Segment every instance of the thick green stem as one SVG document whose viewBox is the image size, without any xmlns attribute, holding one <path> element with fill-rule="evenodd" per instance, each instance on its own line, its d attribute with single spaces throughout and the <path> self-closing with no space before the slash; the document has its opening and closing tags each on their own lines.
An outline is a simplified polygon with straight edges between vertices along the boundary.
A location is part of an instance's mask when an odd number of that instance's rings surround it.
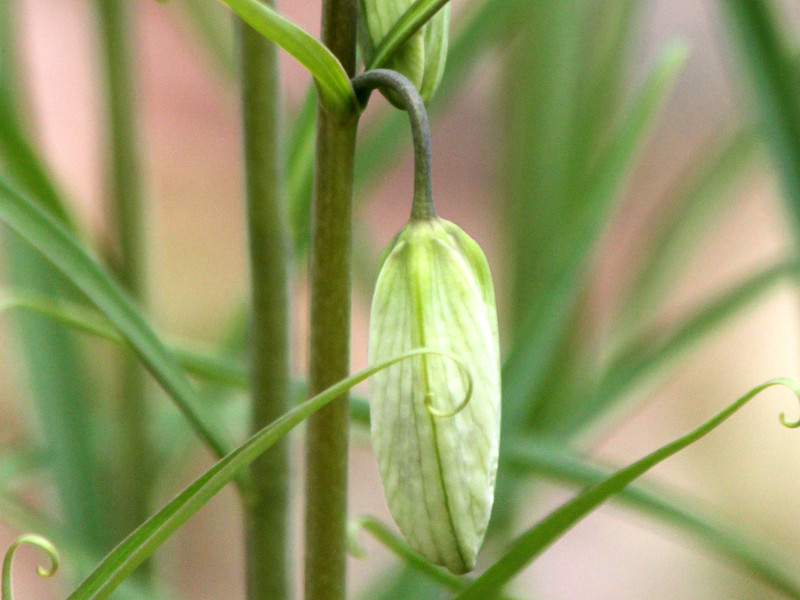
<svg viewBox="0 0 800 600">
<path fill-rule="evenodd" d="M 291 394 L 289 336 L 289 237 L 284 185 L 280 108 L 280 82 L 276 47 L 248 25 L 238 22 L 246 190 L 250 253 L 252 302 L 252 370 L 251 375 L 252 401 L 250 429 L 254 434 L 289 410 Z M 287 560 L 289 487 L 289 441 L 284 438 L 251 465 L 253 488 L 246 499 L 247 595 L 249 600 L 282 600 L 289 597 Z"/>
<path fill-rule="evenodd" d="M 353 172 L 357 115 L 342 121 L 320 109 L 318 116 L 314 194 L 312 209 L 310 269 L 311 302 L 310 313 L 309 394 L 313 395 L 346 376 L 349 372 L 351 289 L 351 227 Z M 344 395 L 308 420 L 306 460 L 306 485 L 305 596 L 307 600 L 344 600 L 346 591 L 346 556 L 348 416 L 348 397 Z M 353 75 L 355 64 L 356 0 L 323 0 L 322 40 L 338 58 L 349 75 Z"/>
<path fill-rule="evenodd" d="M 133 71 L 131 60 L 131 38 L 127 7 L 124 0 L 96 0 L 103 64 L 109 138 L 106 193 L 118 244 L 116 254 L 110 259 L 121 283 L 134 298 L 141 300 L 143 293 L 143 267 L 140 170 L 135 119 Z M 114 479 L 118 483 L 117 530 L 112 537 L 118 538 L 130 532 L 147 517 L 151 474 L 147 438 L 147 412 L 144 374 L 134 354 L 127 352 L 123 356 L 119 412 L 121 473 Z"/>
</svg>

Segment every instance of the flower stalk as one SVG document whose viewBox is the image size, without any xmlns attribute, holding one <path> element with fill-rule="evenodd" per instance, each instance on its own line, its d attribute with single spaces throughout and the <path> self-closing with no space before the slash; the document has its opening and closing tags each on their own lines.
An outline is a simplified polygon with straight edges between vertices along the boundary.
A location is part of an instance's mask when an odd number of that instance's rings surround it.
<svg viewBox="0 0 800 600">
<path fill-rule="evenodd" d="M 351 81 L 362 105 L 366 105 L 370 92 L 375 89 L 391 90 L 401 101 L 410 121 L 414 151 L 414 191 L 411 215 L 412 220 L 429 219 L 435 216 L 432 192 L 432 164 L 429 122 L 423 101 L 413 84 L 405 77 L 396 71 L 385 69 L 374 69 L 361 74 Z"/>
</svg>

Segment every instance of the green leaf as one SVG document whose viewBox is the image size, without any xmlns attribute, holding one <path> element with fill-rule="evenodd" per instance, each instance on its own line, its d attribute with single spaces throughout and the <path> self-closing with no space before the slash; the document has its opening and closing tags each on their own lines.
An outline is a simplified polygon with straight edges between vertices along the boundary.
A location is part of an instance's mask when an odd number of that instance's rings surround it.
<svg viewBox="0 0 800 600">
<path fill-rule="evenodd" d="M 412 549 L 386 526 L 373 517 L 362 517 L 351 523 L 350 535 L 355 536 L 362 530 L 367 532 L 402 560 L 410 567 L 428 579 L 451 591 L 461 591 L 469 585 L 470 579 L 452 574 L 445 569 L 437 566 L 426 560 Z M 365 552 L 351 537 L 351 553 L 358 557 L 364 556 Z M 509 596 L 501 596 L 501 600 L 509 600 Z"/>
<path fill-rule="evenodd" d="M 93 310 L 75 303 L 34 293 L 11 292 L 0 289 L 0 313 L 13 309 L 25 309 L 53 319 L 66 326 L 117 344 L 127 345 L 127 341 L 111 324 L 108 320 Z M 180 366 L 189 373 L 218 383 L 245 389 L 249 386 L 246 369 L 240 362 L 228 357 L 194 350 L 183 343 L 179 345 L 172 344 L 169 348 Z"/>
<path fill-rule="evenodd" d="M 740 409 L 752 398 L 768 387 L 779 385 L 789 387 L 800 400 L 800 383 L 790 379 L 781 378 L 771 380 L 754 388 L 727 408 L 691 432 L 666 445 L 608 477 L 555 510 L 516 539 L 503 557 L 490 567 L 463 592 L 457 596 L 455 600 L 482 600 L 497 591 L 572 527 L 610 497 L 621 491 L 630 483 L 656 465 L 697 441 L 712 431 Z M 781 413 L 781 421 L 785 426 L 798 427 L 800 423 L 788 423 Z"/>
<path fill-rule="evenodd" d="M 35 197 L 42 206 L 70 229 L 74 229 L 74 223 L 63 199 L 45 165 L 29 142 L 21 127 L 8 97 L 0 93 L 0 163 L 9 178 L 28 193 Z"/>
<path fill-rule="evenodd" d="M 599 417 L 607 414 L 624 398 L 624 394 L 644 377 L 652 374 L 669 360 L 678 356 L 728 319 L 773 289 L 775 285 L 800 274 L 800 265 L 794 261 L 781 263 L 747 278 L 721 293 L 667 329 L 667 334 L 658 328 L 641 334 L 622 348 L 606 367 L 600 380 L 591 382 L 589 390 L 582 390 L 565 414 L 558 431 L 574 433 L 595 425 Z"/>
<path fill-rule="evenodd" d="M 349 532 L 351 548 L 351 553 L 361 559 L 366 553 L 357 543 L 355 538 L 361 530 L 367 532 L 414 570 L 443 587 L 452 591 L 459 591 L 465 588 L 469 581 L 455 575 L 443 568 L 435 565 L 412 550 L 406 543 L 393 533 L 386 526 L 376 519 L 371 517 L 362 517 L 351 523 Z"/>
<path fill-rule="evenodd" d="M 773 14 L 774 9 L 762 0 L 719 0 L 729 18 L 732 33 L 739 50 L 746 76 L 752 85 L 756 101 L 755 109 L 760 116 L 762 129 L 778 169 L 790 211 L 795 223 L 795 228 L 800 232 L 800 89 L 797 76 L 796 61 L 791 57 L 789 45 L 782 39 L 778 24 Z M 800 243 L 800 236 L 795 241 Z"/>
<path fill-rule="evenodd" d="M 440 10 L 447 4 L 450 0 L 416 0 L 395 23 L 377 46 L 374 54 L 366 70 L 376 69 L 385 66 L 395 52 L 418 31 Z"/>
<path fill-rule="evenodd" d="M 424 348 L 408 352 L 365 369 L 341 381 L 293 409 L 263 429 L 218 462 L 198 478 L 174 499 L 122 541 L 70 595 L 67 600 L 101 600 L 108 597 L 117 587 L 173 533 L 240 472 L 303 420 L 375 373 L 410 357 L 435 352 Z"/>
<path fill-rule="evenodd" d="M 686 62 L 687 51 L 683 44 L 673 43 L 663 50 L 658 62 L 632 104 L 585 186 L 577 195 L 584 204 L 576 214 L 568 210 L 562 217 L 571 221 L 550 249 L 553 259 L 544 266 L 545 272 L 539 275 L 552 284 L 531 304 L 519 328 L 518 342 L 513 347 L 503 367 L 504 407 L 504 431 L 516 427 L 527 411 L 536 408 L 537 391 L 552 359 L 563 329 L 568 323 L 589 263 L 588 258 L 608 217 L 613 204 L 632 169 L 634 159 L 668 92 Z M 545 429 L 554 424 L 544 421 L 538 426 Z"/>
<path fill-rule="evenodd" d="M 697 503 L 690 502 L 669 490 L 636 485 L 621 490 L 617 496 L 609 498 L 651 516 L 658 520 L 690 534 L 719 554 L 767 584 L 795 599 L 800 598 L 800 585 L 792 569 L 784 567 L 792 562 L 779 558 L 779 554 L 761 542 L 721 524 L 710 509 L 703 510 L 691 507 Z M 536 474 L 570 486 L 588 487 L 598 483 L 612 474 L 611 469 L 574 456 L 551 444 L 530 438 L 515 441 L 507 447 L 503 465 L 518 474 L 525 475 Z"/>
<path fill-rule="evenodd" d="M 442 600 L 442 587 L 424 577 L 409 567 L 405 566 L 393 573 L 382 572 L 376 577 L 374 582 L 363 592 L 358 596 L 366 600 L 404 600 L 410 598 L 417 600 Z"/>
<path fill-rule="evenodd" d="M 108 528 L 100 508 L 110 501 L 107 486 L 102 486 L 102 469 L 95 458 L 93 409 L 91 399 L 95 397 L 82 354 L 70 335 L 53 323 L 33 315 L 24 315 L 14 321 L 15 343 L 24 365 L 31 401 L 25 405 L 35 412 L 44 443 L 53 462 L 52 473 L 62 510 L 70 525 L 73 536 L 102 549 L 109 547 Z M 51 178 L 44 163 L 29 140 L 23 127 L 24 91 L 16 72 L 13 56 L 7 52 L 0 86 L 0 165 L 25 192 L 34 194 L 43 209 L 70 228 L 73 222 L 64 199 Z M 75 289 L 26 243 L 11 232 L 3 245 L 7 280 L 43 294 L 75 296 Z M 14 42 L 16 31 L 7 16 L 18 7 L 16 2 L 2 2 L 0 6 L 0 36 L 8 46 Z"/>
<path fill-rule="evenodd" d="M 653 232 L 631 285 L 629 295 L 622 305 L 619 315 L 626 329 L 650 316 L 657 306 L 671 275 L 689 254 L 685 249 L 692 247 L 714 217 L 732 205 L 738 196 L 735 192 L 749 168 L 753 166 L 760 144 L 754 131 L 749 127 L 741 127 L 703 159 L 692 158 L 690 167 L 676 177 L 671 199 L 660 204 L 668 206 L 668 213 L 656 216 L 651 220 L 659 224 L 658 230 Z"/>
<path fill-rule="evenodd" d="M 0 180 L 0 220 L 31 244 L 93 302 L 126 339 L 148 369 L 167 392 L 198 434 L 218 455 L 224 455 L 226 446 L 224 439 L 202 415 L 196 396 L 196 392 L 181 370 L 174 357 L 161 341 L 125 293 L 97 261 L 90 256 L 62 226 L 35 204 Z"/>
<path fill-rule="evenodd" d="M 230 19 L 224 17 L 224 9 L 217 0 L 183 0 L 177 3 L 186 15 L 212 58 L 227 81 L 232 82 L 236 79 L 236 71 L 235 56 L 231 22 Z"/>
<path fill-rule="evenodd" d="M 317 39 L 300 27 L 273 9 L 257 0 L 220 0 L 255 30 L 290 54 L 308 70 L 314 78 L 318 87 L 322 105 L 339 116 L 348 117 L 357 113 L 357 101 L 347 74 L 338 59 Z"/>
<path fill-rule="evenodd" d="M 0 492 L 4 491 L 15 484 L 19 479 L 41 474 L 42 470 L 48 464 L 44 451 L 28 448 L 15 449 L 4 449 L 0 456 Z"/>
<path fill-rule="evenodd" d="M 295 256 L 302 256 L 307 248 L 310 240 L 310 223 L 315 144 L 316 112 L 317 107 L 316 94 L 312 87 L 306 94 L 300 109 L 293 121 L 287 140 L 286 188 L 289 205 L 289 217 L 293 239 L 293 252 Z"/>
</svg>

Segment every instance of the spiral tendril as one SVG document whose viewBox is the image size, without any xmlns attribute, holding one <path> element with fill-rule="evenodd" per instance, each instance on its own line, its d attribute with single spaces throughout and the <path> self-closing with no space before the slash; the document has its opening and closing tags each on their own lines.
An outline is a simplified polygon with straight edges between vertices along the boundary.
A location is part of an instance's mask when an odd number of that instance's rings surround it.
<svg viewBox="0 0 800 600">
<path fill-rule="evenodd" d="M 24 544 L 35 546 L 46 554 L 51 562 L 48 569 L 41 565 L 37 566 L 37 573 L 42 577 L 50 577 L 56 573 L 60 563 L 60 559 L 57 551 L 54 545 L 48 540 L 41 536 L 33 534 L 24 534 L 16 539 L 10 546 L 6 552 L 3 560 L 2 571 L 2 594 L 0 594 L 0 600 L 13 600 L 11 574 L 11 568 L 14 555 L 17 549 Z"/>
<path fill-rule="evenodd" d="M 445 351 L 429 350 L 427 353 L 439 355 L 449 359 L 456 363 L 463 376 L 466 376 L 466 391 L 463 400 L 453 409 L 446 411 L 438 409 L 433 405 L 433 401 L 436 395 L 431 392 L 426 393 L 424 399 L 424 406 L 430 415 L 437 418 L 452 418 L 466 408 L 472 398 L 474 385 L 472 376 L 467 366 L 463 360 L 456 355 Z"/>
</svg>

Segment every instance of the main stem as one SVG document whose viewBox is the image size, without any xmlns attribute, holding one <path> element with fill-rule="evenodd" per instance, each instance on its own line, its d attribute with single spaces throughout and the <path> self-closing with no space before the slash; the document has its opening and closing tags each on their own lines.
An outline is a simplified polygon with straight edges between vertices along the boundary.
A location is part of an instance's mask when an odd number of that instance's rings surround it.
<svg viewBox="0 0 800 600">
<path fill-rule="evenodd" d="M 109 137 L 108 144 L 109 155 L 107 193 L 118 244 L 118 252 L 111 260 L 121 282 L 133 297 L 141 300 L 143 296 L 143 268 L 140 170 L 135 119 L 133 72 L 131 64 L 131 45 L 127 3 L 123 0 L 96 0 L 96 6 L 101 41 L 104 51 L 104 73 Z M 147 518 L 151 475 L 147 437 L 147 418 L 144 374 L 136 357 L 130 352 L 125 352 L 122 361 L 122 379 L 118 413 L 121 436 L 121 473 L 114 479 L 119 482 L 117 515 L 118 531 L 113 532 L 113 543 L 134 529 Z"/>
<path fill-rule="evenodd" d="M 252 365 L 251 380 L 252 402 L 250 429 L 254 434 L 290 409 L 289 252 L 288 220 L 285 205 L 281 120 L 280 84 L 276 47 L 243 22 L 238 22 L 241 98 L 251 275 L 252 316 Z M 245 499 L 247 599 L 252 600 L 283 600 L 289 597 L 287 558 L 289 491 L 289 441 L 285 437 L 251 465 L 253 488 Z"/>
<path fill-rule="evenodd" d="M 348 375 L 350 347 L 352 201 L 354 160 L 357 114 L 342 122 L 319 108 L 316 143 L 316 162 L 312 213 L 310 263 L 310 295 L 309 395 L 313 395 Z M 310 418 L 307 427 L 306 466 L 305 561 L 305 600 L 344 600 L 346 592 L 348 433 L 349 420 L 348 397 L 344 395 Z M 356 0 L 322 0 L 322 39 L 352 77 L 355 67 L 356 19 Z"/>
</svg>

